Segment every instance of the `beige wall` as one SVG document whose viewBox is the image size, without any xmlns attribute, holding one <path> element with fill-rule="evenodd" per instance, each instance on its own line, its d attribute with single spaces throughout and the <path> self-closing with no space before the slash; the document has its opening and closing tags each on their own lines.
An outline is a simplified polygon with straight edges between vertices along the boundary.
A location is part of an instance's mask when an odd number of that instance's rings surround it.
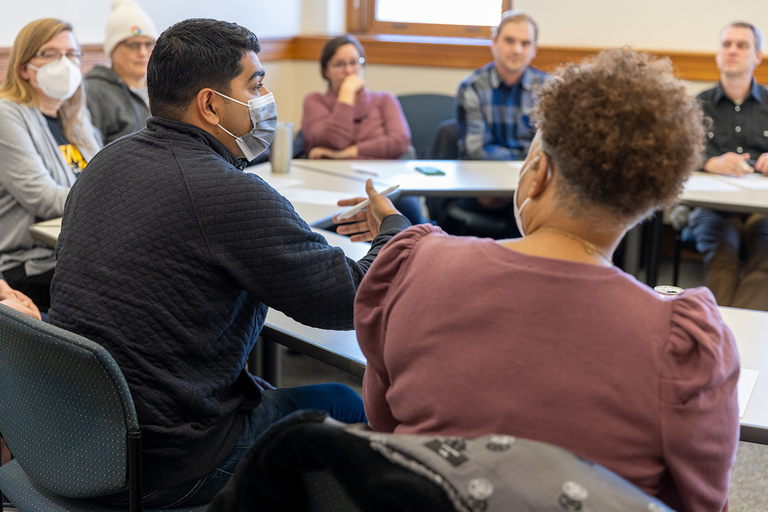
<svg viewBox="0 0 768 512">
<path fill-rule="evenodd" d="M 586 2 L 567 0 L 514 0 L 515 7 L 529 11 L 539 22 L 541 28 L 540 45 L 579 47 L 604 47 L 628 44 L 640 49 L 675 50 L 710 52 L 714 50 L 718 31 L 727 22 L 735 19 L 768 20 L 768 3 L 763 0 L 741 0 L 737 2 L 724 2 L 717 0 L 646 0 L 642 2 L 618 2 L 614 0 L 590 0 Z M 262 37 L 317 33 L 336 34 L 343 30 L 345 0 L 253 0 L 249 2 L 198 0 L 137 0 L 154 19 L 160 30 L 181 19 L 200 16 L 236 21 L 248 27 Z M 103 28 L 110 10 L 110 0 L 30 0 L 14 4 L 14 9 L 0 19 L 0 46 L 10 46 L 18 30 L 29 21 L 44 16 L 56 16 L 73 22 L 76 34 L 82 43 L 100 43 L 103 39 Z M 368 65 L 366 79 L 371 89 L 390 90 L 396 94 L 424 92 L 454 94 L 458 83 L 472 70 L 428 67 Z M 300 124 L 302 100 L 308 92 L 326 90 L 315 61 L 266 62 L 268 76 L 267 85 L 275 94 L 281 119 Z M 689 90 L 694 94 L 710 84 L 690 83 Z M 467 8 L 465 3 L 447 2 L 445 8 Z"/>
<path fill-rule="evenodd" d="M 330 0 L 252 0 L 246 1 L 224 0 L 135 0 L 153 20 L 159 32 L 181 20 L 194 17 L 214 18 L 238 23 L 251 29 L 261 37 L 295 35 L 302 31 L 302 15 L 305 3 Z M 29 22 L 42 17 L 55 17 L 71 23 L 78 39 L 82 44 L 103 43 L 106 21 L 111 11 L 111 0 L 0 0 L 0 46 L 11 46 L 18 31 Z M 333 9 L 327 9 L 328 16 L 338 16 L 338 12 Z"/>
<path fill-rule="evenodd" d="M 540 44 L 551 46 L 580 47 L 608 47 L 630 45 L 638 49 L 714 52 L 717 42 L 717 35 L 724 24 L 735 19 L 753 20 L 757 23 L 768 19 L 768 3 L 763 0 L 744 0 L 729 3 L 718 0 L 646 0 L 642 2 L 618 2 L 614 0 L 590 0 L 586 2 L 575 2 L 571 0 L 514 0 L 514 7 L 530 12 L 540 23 Z M 472 70 L 432 67 L 368 65 L 365 74 L 366 81 L 369 87 L 376 90 L 389 90 L 396 94 L 431 92 L 454 95 L 458 82 Z M 291 61 L 273 66 L 274 72 L 269 78 L 279 102 L 280 118 L 300 124 L 302 98 L 309 92 L 326 90 L 319 75 L 317 62 Z M 303 0 L 302 33 L 335 33 L 343 26 L 343 0 Z M 688 82 L 688 89 L 693 95 L 713 84 L 704 82 Z M 465 3 L 447 2 L 446 7 L 465 8 Z"/>
<path fill-rule="evenodd" d="M 729 22 L 736 20 L 750 21 L 768 31 L 768 3 L 763 0 L 740 0 L 727 2 L 720 0 L 654 0 L 632 1 L 600 0 L 577 1 L 571 0 L 514 0 L 513 7 L 530 12 L 540 25 L 540 44 L 555 46 L 607 47 L 629 45 L 638 49 L 692 51 L 710 52 L 715 50 L 720 29 Z"/>
<path fill-rule="evenodd" d="M 424 92 L 454 95 L 459 83 L 472 69 L 436 68 L 422 68 L 411 66 L 367 65 L 364 77 L 370 89 L 377 90 L 388 90 L 397 95 Z M 275 95 L 278 106 L 279 119 L 294 122 L 294 126 L 297 131 L 301 121 L 301 111 L 303 99 L 308 93 L 315 91 L 325 91 L 327 87 L 319 72 L 319 66 L 315 61 L 290 61 L 264 63 L 267 74 L 265 82 L 267 86 Z M 713 84 L 704 82 L 688 82 L 688 89 L 693 95 Z"/>
<path fill-rule="evenodd" d="M 318 63 L 311 61 L 289 61 L 280 63 L 265 63 L 267 74 L 265 82 L 275 95 L 278 106 L 278 113 L 281 120 L 294 122 L 296 130 L 300 124 L 303 98 L 311 92 L 317 91 L 324 92 L 327 88 L 325 81 L 321 78 Z M 431 68 L 421 68 L 409 66 L 368 65 L 364 75 L 369 88 L 376 90 L 388 90 L 397 95 L 403 94 L 429 92 L 454 95 L 458 84 L 471 70 Z"/>
</svg>

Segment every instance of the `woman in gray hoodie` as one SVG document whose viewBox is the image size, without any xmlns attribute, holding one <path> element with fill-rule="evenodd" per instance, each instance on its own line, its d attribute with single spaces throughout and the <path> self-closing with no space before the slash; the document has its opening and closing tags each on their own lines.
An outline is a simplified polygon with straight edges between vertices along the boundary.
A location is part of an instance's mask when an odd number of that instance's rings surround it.
<svg viewBox="0 0 768 512">
<path fill-rule="evenodd" d="M 112 11 L 107 21 L 104 45 L 104 53 L 111 58 L 111 67 L 97 65 L 86 74 L 87 97 L 88 107 L 94 124 L 102 132 L 104 145 L 123 136 L 137 131 L 146 126 L 146 121 L 150 114 L 146 84 L 147 66 L 158 35 L 157 30 L 152 20 L 134 0 L 112 0 Z"/>
</svg>

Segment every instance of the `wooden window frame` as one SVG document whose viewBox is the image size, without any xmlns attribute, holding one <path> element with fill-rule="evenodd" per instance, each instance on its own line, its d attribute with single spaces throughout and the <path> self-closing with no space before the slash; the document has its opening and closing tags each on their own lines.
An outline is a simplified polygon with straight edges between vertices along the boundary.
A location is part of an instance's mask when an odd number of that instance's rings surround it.
<svg viewBox="0 0 768 512">
<path fill-rule="evenodd" d="M 480 38 L 487 39 L 491 37 L 492 26 L 452 25 L 391 22 L 384 22 L 375 20 L 375 8 L 376 0 L 347 0 L 347 32 L 352 33 L 379 34 L 389 34 L 409 36 L 456 37 Z M 512 0 L 502 0 L 502 8 L 500 14 L 512 8 Z"/>
</svg>

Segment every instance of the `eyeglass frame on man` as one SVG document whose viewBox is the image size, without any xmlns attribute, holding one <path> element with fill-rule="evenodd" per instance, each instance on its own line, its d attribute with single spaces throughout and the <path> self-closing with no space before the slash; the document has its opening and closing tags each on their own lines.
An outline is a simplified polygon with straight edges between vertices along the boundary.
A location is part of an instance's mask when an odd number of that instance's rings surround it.
<svg viewBox="0 0 768 512">
<path fill-rule="evenodd" d="M 356 69 L 361 67 L 366 64 L 366 60 L 364 57 L 360 57 L 355 61 L 335 61 L 328 64 L 329 68 L 337 71 L 346 68 L 347 66 L 351 66 Z"/>
<path fill-rule="evenodd" d="M 152 51 L 156 45 L 156 41 L 146 41 L 142 42 L 138 41 L 129 42 L 124 40 L 118 44 L 123 45 L 128 49 L 134 52 L 137 52 L 143 48 L 148 52 Z"/>
<path fill-rule="evenodd" d="M 53 61 L 59 59 L 63 56 L 65 56 L 73 62 L 80 62 L 85 53 L 83 50 L 79 49 L 75 50 L 73 49 L 67 50 L 63 52 L 59 50 L 51 48 L 41 50 L 34 54 L 32 58 L 41 58 L 48 61 Z"/>
</svg>

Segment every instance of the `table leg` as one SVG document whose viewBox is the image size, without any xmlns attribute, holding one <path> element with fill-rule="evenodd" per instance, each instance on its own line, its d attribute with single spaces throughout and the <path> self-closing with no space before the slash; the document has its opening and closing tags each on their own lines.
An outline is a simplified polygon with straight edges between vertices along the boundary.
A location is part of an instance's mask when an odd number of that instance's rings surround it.
<svg viewBox="0 0 768 512">
<path fill-rule="evenodd" d="M 625 242 L 624 255 L 623 270 L 639 279 L 640 258 L 642 242 L 642 224 L 637 224 L 625 234 Z"/>
<path fill-rule="evenodd" d="M 261 377 L 276 387 L 280 387 L 281 373 L 282 353 L 281 346 L 268 340 L 260 335 L 248 359 L 248 368 L 250 372 Z"/>
<path fill-rule="evenodd" d="M 648 227 L 647 231 L 645 259 L 646 265 L 646 278 L 645 282 L 651 287 L 655 287 L 657 283 L 658 279 L 660 253 L 660 241 L 663 224 L 663 213 L 660 211 L 654 214 L 652 218 L 645 222 Z"/>
</svg>

